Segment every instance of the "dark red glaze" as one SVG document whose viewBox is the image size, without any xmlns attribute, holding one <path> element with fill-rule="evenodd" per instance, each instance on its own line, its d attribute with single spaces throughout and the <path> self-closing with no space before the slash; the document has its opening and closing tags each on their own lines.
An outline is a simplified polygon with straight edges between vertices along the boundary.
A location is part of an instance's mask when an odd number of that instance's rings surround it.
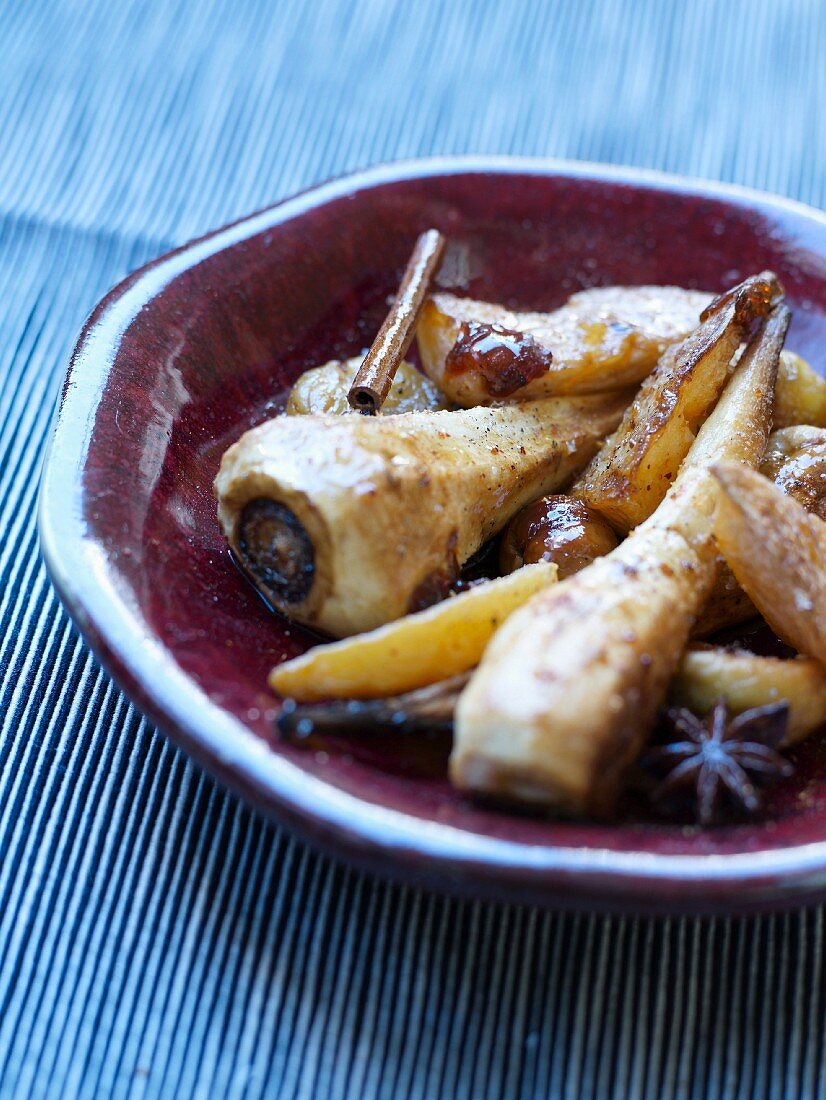
<svg viewBox="0 0 826 1100">
<path fill-rule="evenodd" d="M 370 741 L 363 751 L 351 740 L 310 751 L 276 741 L 271 731 L 279 703 L 265 689 L 271 664 L 301 652 L 317 639 L 272 614 L 232 564 L 216 520 L 212 483 L 222 451 L 243 432 L 280 409 L 285 389 L 301 370 L 328 358 L 353 355 L 371 343 L 417 234 L 433 225 L 448 236 L 455 261 L 442 269 L 471 273 L 458 290 L 515 307 L 551 310 L 582 287 L 615 283 L 673 283 L 719 291 L 757 270 L 776 270 L 796 310 L 789 343 L 823 372 L 826 343 L 826 218 L 816 212 L 756 195 L 624 171 L 516 161 L 435 161 L 381 168 L 321 187 L 194 243 L 137 272 L 107 296 L 89 320 L 74 355 L 41 493 L 41 533 L 49 571 L 82 632 L 138 705 L 220 779 L 325 847 L 383 872 L 462 892 L 553 905 L 586 905 L 643 911 L 740 910 L 826 896 L 826 765 L 823 739 L 812 739 L 797 752 L 798 776 L 770 792 L 766 821 L 700 833 L 658 823 L 630 803 L 619 825 L 545 821 L 469 805 L 451 790 L 445 777 L 445 742 Z"/>
<path fill-rule="evenodd" d="M 505 397 L 549 370 L 552 360 L 551 353 L 541 347 L 530 334 L 513 331 L 498 325 L 474 321 L 462 322 L 456 342 L 447 355 L 445 363 L 445 374 L 455 376 L 471 372 L 479 374 L 489 394 L 494 397 Z"/>
</svg>

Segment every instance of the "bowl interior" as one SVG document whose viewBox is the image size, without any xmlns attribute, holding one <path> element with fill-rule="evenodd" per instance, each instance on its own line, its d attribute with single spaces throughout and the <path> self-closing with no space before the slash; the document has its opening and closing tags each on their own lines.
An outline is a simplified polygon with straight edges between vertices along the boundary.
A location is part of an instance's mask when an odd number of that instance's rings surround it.
<svg viewBox="0 0 826 1100">
<path fill-rule="evenodd" d="M 458 171 L 368 182 L 318 202 L 310 195 L 296 213 L 273 211 L 239 227 L 226 247 L 183 250 L 118 338 L 97 406 L 83 473 L 83 516 L 88 539 L 100 549 L 116 585 L 148 632 L 160 640 L 181 669 L 215 702 L 300 769 L 367 802 L 392 807 L 416 818 L 529 845 L 559 845 L 647 853 L 725 854 L 826 839 L 826 777 L 819 738 L 809 742 L 797 753 L 797 776 L 771 792 L 766 821 L 698 832 L 658 822 L 631 805 L 618 825 L 549 822 L 469 805 L 446 782 L 447 743 L 442 737 L 333 740 L 301 747 L 280 743 L 272 733 L 278 702 L 266 691 L 266 673 L 273 664 L 301 652 L 317 639 L 270 612 L 236 571 L 218 527 L 212 483 L 222 453 L 243 431 L 279 411 L 288 385 L 307 367 L 366 348 L 377 329 L 416 235 L 429 226 L 439 227 L 451 241 L 440 282 L 470 295 L 538 309 L 554 308 L 576 290 L 594 285 L 658 283 L 719 290 L 764 267 L 778 272 L 796 312 L 788 343 L 823 373 L 826 362 L 826 229 L 799 210 L 681 188 L 572 174 L 504 170 Z M 113 295 L 144 292 L 140 276 Z"/>
</svg>

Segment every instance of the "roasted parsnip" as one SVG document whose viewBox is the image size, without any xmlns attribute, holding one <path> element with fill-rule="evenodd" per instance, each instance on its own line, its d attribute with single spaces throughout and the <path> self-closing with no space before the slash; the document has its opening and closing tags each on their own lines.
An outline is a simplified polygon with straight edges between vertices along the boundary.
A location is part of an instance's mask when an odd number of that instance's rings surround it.
<svg viewBox="0 0 826 1100">
<path fill-rule="evenodd" d="M 287 415 L 311 414 L 328 415 L 352 413 L 347 394 L 362 360 L 361 356 L 345 360 L 334 360 L 304 372 L 292 387 L 286 408 Z M 446 409 L 446 400 L 435 384 L 404 360 L 398 368 L 382 408 L 384 414 Z"/>
<path fill-rule="evenodd" d="M 381 698 L 407 692 L 474 668 L 495 630 L 518 606 L 557 579 L 557 566 L 542 561 L 504 577 L 481 583 L 432 607 L 346 640 L 319 646 L 272 669 L 268 683 L 279 694 L 305 703 L 330 698 Z"/>
<path fill-rule="evenodd" d="M 560 579 L 582 568 L 596 558 L 609 552 L 617 544 L 617 538 L 597 511 L 572 496 L 549 496 L 533 502 L 514 517 L 503 533 L 500 549 L 500 564 L 504 573 L 530 562 L 540 560 L 556 561 L 560 568 Z M 782 491 L 798 500 L 810 512 L 826 521 L 826 429 L 802 426 L 778 430 L 770 436 L 761 469 Z M 693 632 L 694 637 L 704 637 L 747 620 L 758 612 L 721 558 L 714 586 Z"/>
<path fill-rule="evenodd" d="M 800 652 L 816 659 L 826 666 L 826 524 L 758 473 L 722 461 L 714 466 L 713 472 L 721 487 L 713 531 L 719 548 L 740 584 L 777 634 Z"/>
<path fill-rule="evenodd" d="M 617 549 L 566 580 L 529 600 L 495 635 L 459 701 L 450 774 L 457 787 L 474 793 L 532 804 L 556 811 L 603 815 L 611 811 L 627 770 L 648 734 L 683 651 L 693 622 L 713 582 L 716 553 L 711 531 L 718 486 L 709 468 L 720 457 L 755 465 L 765 448 L 778 360 L 790 316 L 782 304 L 773 311 L 747 349 L 715 409 L 701 429 L 673 487 L 652 517 L 636 530 Z"/>
<path fill-rule="evenodd" d="M 515 312 L 495 304 L 460 298 L 446 293 L 435 294 L 426 302 L 419 320 L 417 338 L 423 370 L 453 402 L 469 408 L 514 394 L 518 399 L 559 394 L 590 393 L 637 383 L 649 373 L 666 347 L 688 334 L 713 295 L 674 287 L 599 287 L 574 294 L 564 306 L 550 313 Z"/>
<path fill-rule="evenodd" d="M 725 384 L 730 362 L 750 325 L 768 312 L 780 289 L 774 276 L 768 272 L 752 277 L 719 298 L 703 312 L 701 323 L 689 336 L 666 351 L 654 372 L 646 379 L 615 433 L 589 464 L 573 488 L 571 493 L 604 515 L 616 530 L 626 533 L 648 517 L 664 497 L 703 422 Z"/>
<path fill-rule="evenodd" d="M 692 631 L 692 639 L 706 639 L 725 629 L 747 622 L 757 616 L 758 612 L 751 600 L 741 587 L 723 558 L 719 555 L 714 584 L 705 605 Z"/>
<path fill-rule="evenodd" d="M 826 429 L 798 426 L 777 431 L 770 436 L 760 471 L 776 483 L 783 492 L 797 500 L 811 513 L 826 521 Z M 695 637 L 706 637 L 718 631 L 746 621 L 757 614 L 757 609 L 738 583 L 725 561 L 721 558 L 712 592 L 693 632 Z"/>
<path fill-rule="evenodd" d="M 373 417 L 279 417 L 248 432 L 224 455 L 215 484 L 221 524 L 240 562 L 265 596 L 289 617 L 338 637 L 370 629 L 433 603 L 446 594 L 461 565 L 529 500 L 559 487 L 580 469 L 619 420 L 629 396 L 618 394 L 585 398 L 547 399 L 493 408 Z"/>
<path fill-rule="evenodd" d="M 783 659 L 756 655 L 748 652 L 710 647 L 699 647 L 686 650 L 670 688 L 670 697 L 675 704 L 686 707 L 698 714 L 707 714 L 721 697 L 731 712 L 736 713 L 782 701 L 789 703 L 789 722 L 786 737 L 786 744 L 797 743 L 826 723 L 826 671 L 820 663 L 810 658 Z"/>
</svg>

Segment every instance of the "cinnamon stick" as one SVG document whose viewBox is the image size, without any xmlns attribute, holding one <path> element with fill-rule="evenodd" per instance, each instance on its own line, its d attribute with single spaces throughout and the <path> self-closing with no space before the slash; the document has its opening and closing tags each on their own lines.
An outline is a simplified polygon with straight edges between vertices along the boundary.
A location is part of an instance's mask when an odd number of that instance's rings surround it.
<svg viewBox="0 0 826 1100">
<path fill-rule="evenodd" d="M 366 415 L 375 415 L 380 409 L 390 389 L 395 373 L 411 342 L 421 308 L 427 294 L 430 282 L 438 269 L 445 245 L 445 238 L 436 229 L 430 229 L 419 236 L 401 281 L 396 297 L 388 315 L 357 373 L 348 393 L 348 402 L 352 408 Z"/>
</svg>

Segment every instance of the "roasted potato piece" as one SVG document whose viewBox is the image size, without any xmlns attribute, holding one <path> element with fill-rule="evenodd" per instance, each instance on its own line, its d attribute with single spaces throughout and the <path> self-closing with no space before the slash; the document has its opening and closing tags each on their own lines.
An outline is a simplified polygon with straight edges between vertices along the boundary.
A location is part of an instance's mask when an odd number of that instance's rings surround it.
<svg viewBox="0 0 826 1100">
<path fill-rule="evenodd" d="M 699 714 L 710 712 L 716 702 L 722 698 L 731 712 L 736 713 L 782 701 L 789 703 L 789 720 L 785 744 L 797 743 L 826 723 L 826 671 L 820 663 L 810 658 L 783 659 L 756 655 L 748 652 L 710 647 L 689 648 L 682 659 L 670 688 L 670 697 L 675 704 L 686 707 Z"/>
<path fill-rule="evenodd" d="M 777 634 L 799 651 L 826 664 L 826 523 L 819 519 L 757 472 L 723 462 L 715 465 L 713 472 L 722 489 L 717 506 L 714 531 L 719 548 L 740 584 Z"/>
<path fill-rule="evenodd" d="M 657 511 L 610 554 L 528 601 L 496 633 L 458 702 L 450 774 L 457 787 L 466 791 L 517 801 L 558 811 L 602 815 L 611 812 L 627 769 L 647 737 L 684 649 L 692 625 L 714 578 L 716 552 L 711 532 L 718 486 L 709 469 L 719 456 L 755 465 L 765 448 L 778 360 L 790 315 L 782 304 L 772 313 L 746 351 L 712 414 L 703 425 L 676 481 Z"/>
<path fill-rule="evenodd" d="M 700 326 L 681 342 L 666 351 L 654 372 L 647 378 L 616 432 L 589 464 L 571 491 L 606 517 L 615 529 L 625 534 L 648 517 L 664 497 L 692 444 L 698 428 L 712 407 L 726 381 L 729 364 L 754 318 L 764 316 L 781 290 L 771 272 L 750 278 L 714 302 L 704 313 Z"/>
<path fill-rule="evenodd" d="M 559 580 L 580 570 L 597 558 L 610 552 L 618 544 L 617 536 L 600 514 L 589 508 L 580 500 L 565 495 L 551 495 L 533 502 L 514 517 L 503 534 L 500 546 L 500 567 L 503 573 L 511 572 L 527 564 L 543 560 L 553 562 L 559 567 Z"/>
<path fill-rule="evenodd" d="M 286 407 L 287 415 L 327 415 L 351 413 L 347 394 L 362 360 L 360 356 L 344 360 L 334 360 L 304 372 L 293 386 Z M 434 384 L 407 361 L 402 361 L 399 365 L 390 390 L 381 411 L 387 414 L 446 409 L 447 401 Z"/>
<path fill-rule="evenodd" d="M 582 398 L 549 398 L 497 408 L 375 416 L 279 417 L 246 433 L 223 457 L 215 484 L 221 524 L 237 557 L 263 595 L 292 619 L 339 637 L 368 630 L 443 598 L 464 563 L 529 500 L 560 487 L 582 468 L 604 437 L 618 422 L 629 395 L 615 394 Z"/>
<path fill-rule="evenodd" d="M 466 671 L 477 664 L 491 636 L 504 619 L 529 598 L 557 579 L 557 566 L 542 561 L 504 577 L 479 584 L 419 613 L 409 615 L 369 632 L 339 642 L 318 646 L 301 656 L 273 668 L 268 681 L 274 692 L 304 703 L 329 698 L 380 698 L 401 694 Z"/>
<path fill-rule="evenodd" d="M 649 373 L 667 346 L 689 334 L 712 295 L 678 287 L 599 287 L 574 294 L 564 306 L 550 313 L 515 312 L 498 305 L 461 298 L 445 293 L 434 294 L 424 306 L 416 332 L 424 372 L 433 379 L 452 402 L 467 407 L 485 404 L 512 394 L 520 399 L 559 394 L 590 393 L 637 383 Z"/>
<path fill-rule="evenodd" d="M 815 372 L 804 358 L 785 350 L 782 355 L 775 394 L 773 422 L 776 429 L 797 425 L 810 425 L 826 429 L 826 379 Z"/>
</svg>

